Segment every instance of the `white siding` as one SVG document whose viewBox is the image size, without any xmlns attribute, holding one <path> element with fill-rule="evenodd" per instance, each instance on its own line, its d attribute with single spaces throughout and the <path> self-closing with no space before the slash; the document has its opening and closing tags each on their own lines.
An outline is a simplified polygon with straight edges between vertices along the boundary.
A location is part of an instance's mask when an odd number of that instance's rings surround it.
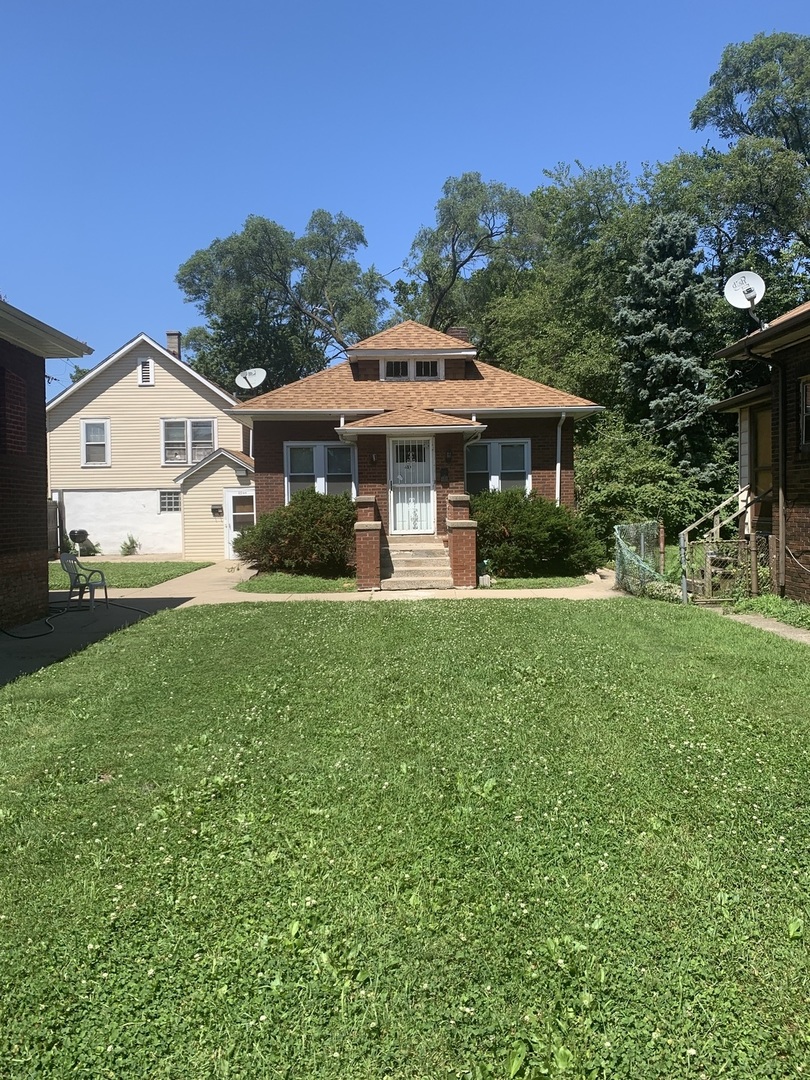
<svg viewBox="0 0 810 1080">
<path fill-rule="evenodd" d="M 51 488 L 72 490 L 171 489 L 176 476 L 187 466 L 162 464 L 161 420 L 167 418 L 214 419 L 216 447 L 242 450 L 244 427 L 223 412 L 229 403 L 194 377 L 184 365 L 172 362 L 145 342 L 139 341 L 120 358 L 69 396 L 63 403 L 54 405 L 48 414 L 49 483 Z M 110 420 L 110 465 L 106 467 L 81 467 L 81 419 Z M 140 362 L 150 358 L 154 361 L 154 385 L 139 385 Z"/>
<path fill-rule="evenodd" d="M 157 490 L 127 490 L 123 491 L 74 491 L 54 492 L 55 499 L 59 502 L 64 532 L 82 529 L 88 532 L 90 540 L 106 555 L 119 555 L 121 546 L 130 534 L 141 543 L 139 554 L 180 554 L 182 550 L 182 512 L 159 513 L 159 494 Z"/>
<path fill-rule="evenodd" d="M 236 476 L 236 465 L 220 458 L 208 466 L 204 465 L 190 476 L 183 484 L 183 553 L 186 558 L 215 558 L 220 559 L 225 557 L 225 517 L 214 517 L 211 511 L 212 505 L 222 506 L 226 512 L 224 490 L 243 487 L 246 491 L 253 489 L 253 476 Z"/>
</svg>

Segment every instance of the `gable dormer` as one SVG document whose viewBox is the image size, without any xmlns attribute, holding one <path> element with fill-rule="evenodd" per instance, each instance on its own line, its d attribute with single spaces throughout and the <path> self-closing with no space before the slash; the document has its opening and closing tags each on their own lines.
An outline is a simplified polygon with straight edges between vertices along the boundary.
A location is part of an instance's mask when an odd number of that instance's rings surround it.
<svg viewBox="0 0 810 1080">
<path fill-rule="evenodd" d="M 464 378 L 466 362 L 476 358 L 476 350 L 467 339 L 467 331 L 456 327 L 446 334 L 413 321 L 409 321 L 381 332 L 352 346 L 347 352 L 358 380 L 388 382 L 441 382 L 446 380 Z"/>
</svg>

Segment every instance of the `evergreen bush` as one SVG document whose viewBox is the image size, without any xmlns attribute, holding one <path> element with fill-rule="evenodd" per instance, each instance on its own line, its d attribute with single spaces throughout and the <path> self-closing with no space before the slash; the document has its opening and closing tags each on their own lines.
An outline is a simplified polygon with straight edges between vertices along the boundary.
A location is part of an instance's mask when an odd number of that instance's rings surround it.
<svg viewBox="0 0 810 1080">
<path fill-rule="evenodd" d="M 594 571 L 605 556 L 604 549 L 586 523 L 564 506 L 559 506 L 533 492 L 527 495 L 520 489 L 498 492 L 485 492 L 474 495 L 471 500 L 472 515 L 478 523 L 478 558 L 481 563 L 486 560 L 496 577 L 535 577 L 562 574 L 580 574 Z"/>
<path fill-rule="evenodd" d="M 341 576 L 352 572 L 354 565 L 354 525 L 356 518 L 354 505 L 348 494 L 326 495 L 309 490 L 294 493 L 289 504 L 259 518 L 255 525 L 247 529 L 234 540 L 234 549 L 238 556 L 262 572 L 284 571 L 295 574 L 312 574 L 326 577 Z"/>
</svg>

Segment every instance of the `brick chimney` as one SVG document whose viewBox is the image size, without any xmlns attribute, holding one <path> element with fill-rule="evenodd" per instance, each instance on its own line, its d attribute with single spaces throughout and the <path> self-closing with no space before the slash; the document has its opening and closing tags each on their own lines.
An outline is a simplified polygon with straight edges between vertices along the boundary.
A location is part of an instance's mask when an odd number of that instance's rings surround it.
<svg viewBox="0 0 810 1080">
<path fill-rule="evenodd" d="M 167 350 L 179 360 L 181 360 L 181 333 L 177 331 L 168 331 L 166 334 L 167 345 L 166 346 Z"/>
<path fill-rule="evenodd" d="M 470 343 L 469 332 L 468 328 L 464 327 L 455 326 L 447 329 L 445 332 L 448 336 L 454 337 L 465 343 Z"/>
</svg>

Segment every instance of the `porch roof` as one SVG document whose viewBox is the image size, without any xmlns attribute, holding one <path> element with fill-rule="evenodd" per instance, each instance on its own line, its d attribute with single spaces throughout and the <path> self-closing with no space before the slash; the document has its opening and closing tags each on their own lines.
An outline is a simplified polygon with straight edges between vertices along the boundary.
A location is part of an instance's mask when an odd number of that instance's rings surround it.
<svg viewBox="0 0 810 1080">
<path fill-rule="evenodd" d="M 755 331 L 714 354 L 719 358 L 729 358 L 754 354 L 768 357 L 784 348 L 810 337 L 810 300 L 775 318 L 762 328 Z"/>
<path fill-rule="evenodd" d="M 451 431 L 470 434 L 481 434 L 487 426 L 473 420 L 424 409 L 411 408 L 389 411 L 346 424 L 335 429 L 342 438 L 370 433 L 379 434 L 436 434 Z"/>
</svg>

